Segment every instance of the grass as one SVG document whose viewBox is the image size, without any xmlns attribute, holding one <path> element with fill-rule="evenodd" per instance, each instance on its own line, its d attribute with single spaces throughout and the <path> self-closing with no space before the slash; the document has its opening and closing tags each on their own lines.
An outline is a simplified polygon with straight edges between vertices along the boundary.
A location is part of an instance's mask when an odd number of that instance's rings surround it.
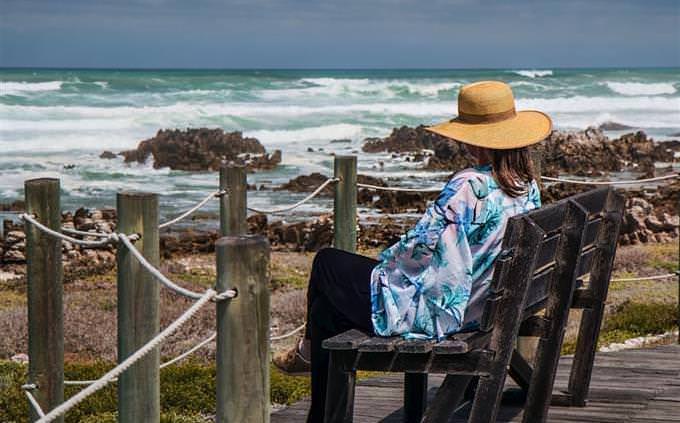
<svg viewBox="0 0 680 423">
<path fill-rule="evenodd" d="M 677 321 L 677 303 L 668 302 L 664 303 L 651 303 L 625 302 L 607 317 L 602 327 L 598 341 L 598 347 L 614 343 L 619 343 L 631 338 L 664 333 L 675 328 Z M 569 339 L 564 342 L 561 354 L 573 354 L 575 350 L 576 339 Z"/>
<path fill-rule="evenodd" d="M 216 384 L 214 363 L 207 365 L 195 362 L 189 362 L 168 367 L 161 371 L 161 409 L 163 413 L 161 421 L 169 423 L 186 423 L 205 422 L 205 416 L 215 415 L 215 394 Z M 27 420 L 28 403 L 20 387 L 27 379 L 27 365 L 8 361 L 0 361 L 0 422 L 22 422 Z M 66 422 L 115 422 L 116 400 L 116 383 L 104 388 L 90 397 L 66 415 Z M 289 377 L 271 366 L 271 402 L 282 404 L 291 404 L 310 394 L 310 382 L 308 377 Z M 65 379 L 70 380 L 96 379 L 111 368 L 113 364 L 101 362 L 71 363 L 65 365 Z M 79 391 L 82 387 L 66 386 L 66 399 Z"/>
</svg>

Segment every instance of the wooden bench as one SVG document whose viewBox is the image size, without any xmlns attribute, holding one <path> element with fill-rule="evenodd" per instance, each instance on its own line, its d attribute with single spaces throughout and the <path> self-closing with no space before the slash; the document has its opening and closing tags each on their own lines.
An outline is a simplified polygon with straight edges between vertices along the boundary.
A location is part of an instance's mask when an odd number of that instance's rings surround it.
<svg viewBox="0 0 680 423">
<path fill-rule="evenodd" d="M 510 375 L 526 393 L 524 422 L 544 422 L 551 400 L 562 404 L 585 405 L 613 261 L 623 208 L 623 198 L 608 187 L 574 196 L 532 212 L 509 219 L 501 251 L 496 261 L 488 297 L 478 331 L 457 334 L 439 342 L 428 340 L 406 340 L 400 337 L 378 337 L 351 330 L 324 341 L 323 346 L 331 352 L 325 420 L 329 422 L 352 422 L 356 370 L 404 372 L 404 417 L 406 422 L 446 422 L 459 405 L 472 380 L 477 380 L 469 422 L 493 422 L 497 415 L 506 375 Z M 583 309 L 576 350 L 567 391 L 553 394 L 554 379 L 570 308 Z M 533 367 L 514 348 L 517 336 L 539 336 Z M 432 403 L 427 405 L 427 373 L 443 373 L 447 374 Z"/>
</svg>

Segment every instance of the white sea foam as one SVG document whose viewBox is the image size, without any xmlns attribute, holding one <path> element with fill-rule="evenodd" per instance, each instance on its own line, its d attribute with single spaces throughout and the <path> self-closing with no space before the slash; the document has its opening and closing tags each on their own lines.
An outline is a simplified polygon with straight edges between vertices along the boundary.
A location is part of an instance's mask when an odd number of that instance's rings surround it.
<svg viewBox="0 0 680 423">
<path fill-rule="evenodd" d="M 247 131 L 245 135 L 254 137 L 266 144 L 283 144 L 296 142 L 311 141 L 343 139 L 353 139 L 359 137 L 362 133 L 362 126 L 349 124 L 336 124 L 305 128 L 293 130 L 263 130 Z"/>
<path fill-rule="evenodd" d="M 531 78 L 537 78 L 541 77 L 552 76 L 554 71 L 550 70 L 513 70 L 511 72 L 524 77 Z"/>
<path fill-rule="evenodd" d="M 64 82 L 62 81 L 34 82 L 36 83 L 3 81 L 0 84 L 0 95 L 15 95 L 32 92 L 51 91 L 56 91 L 60 90 Z"/>
<path fill-rule="evenodd" d="M 375 80 L 363 78 L 304 78 L 299 81 L 305 85 L 300 87 L 275 90 L 263 90 L 261 95 L 271 98 L 280 98 L 291 95 L 297 97 L 312 94 L 319 94 L 333 96 L 341 95 L 356 96 L 370 94 L 378 94 L 385 98 L 392 98 L 405 91 L 411 94 L 429 97 L 437 97 L 441 92 L 454 89 L 462 84 L 455 82 L 443 82 L 428 80 L 417 82 L 406 80 Z"/>
<path fill-rule="evenodd" d="M 638 96 L 672 94 L 678 92 L 673 83 L 649 83 L 625 82 L 605 81 L 604 84 L 611 90 L 616 93 L 629 96 Z"/>
</svg>

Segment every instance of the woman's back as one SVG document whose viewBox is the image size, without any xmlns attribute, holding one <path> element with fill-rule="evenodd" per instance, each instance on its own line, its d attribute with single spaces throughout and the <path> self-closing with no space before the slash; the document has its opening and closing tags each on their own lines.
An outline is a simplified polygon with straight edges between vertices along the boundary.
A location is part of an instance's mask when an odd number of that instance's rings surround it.
<svg viewBox="0 0 680 423">
<path fill-rule="evenodd" d="M 527 187 L 526 192 L 516 197 L 508 195 L 495 180 L 490 166 L 481 166 L 460 171 L 448 182 L 433 205 L 428 208 L 420 221 L 395 244 L 381 253 L 380 262 L 373 271 L 371 281 L 372 319 L 376 333 L 383 336 L 400 335 L 411 337 L 441 337 L 476 324 L 481 315 L 481 305 L 486 296 L 495 260 L 501 249 L 502 239 L 508 218 L 540 206 L 540 193 L 534 180 Z"/>
</svg>

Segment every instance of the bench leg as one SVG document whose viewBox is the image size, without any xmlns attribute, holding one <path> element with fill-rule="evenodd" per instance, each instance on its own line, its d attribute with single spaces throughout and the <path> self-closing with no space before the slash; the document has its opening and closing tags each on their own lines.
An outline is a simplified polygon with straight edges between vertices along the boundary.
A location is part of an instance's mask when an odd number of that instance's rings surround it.
<svg viewBox="0 0 680 423">
<path fill-rule="evenodd" d="M 353 422 L 353 413 L 356 376 L 356 371 L 351 371 L 347 372 L 340 369 L 338 365 L 340 357 L 337 356 L 338 352 L 331 350 L 328 373 L 327 390 L 324 421 L 327 423 L 349 423 Z"/>
<path fill-rule="evenodd" d="M 468 421 L 472 423 L 490 423 L 495 422 L 500 406 L 501 398 L 506 374 L 505 367 L 497 369 L 491 374 L 480 377 L 469 420 Z"/>
<path fill-rule="evenodd" d="M 422 423 L 438 423 L 447 422 L 458 407 L 466 394 L 466 390 L 474 376 L 462 375 L 447 375 L 442 384 L 438 390 L 434 399 L 427 409 Z"/>
<path fill-rule="evenodd" d="M 404 423 L 419 423 L 427 406 L 428 373 L 404 373 Z"/>
</svg>

